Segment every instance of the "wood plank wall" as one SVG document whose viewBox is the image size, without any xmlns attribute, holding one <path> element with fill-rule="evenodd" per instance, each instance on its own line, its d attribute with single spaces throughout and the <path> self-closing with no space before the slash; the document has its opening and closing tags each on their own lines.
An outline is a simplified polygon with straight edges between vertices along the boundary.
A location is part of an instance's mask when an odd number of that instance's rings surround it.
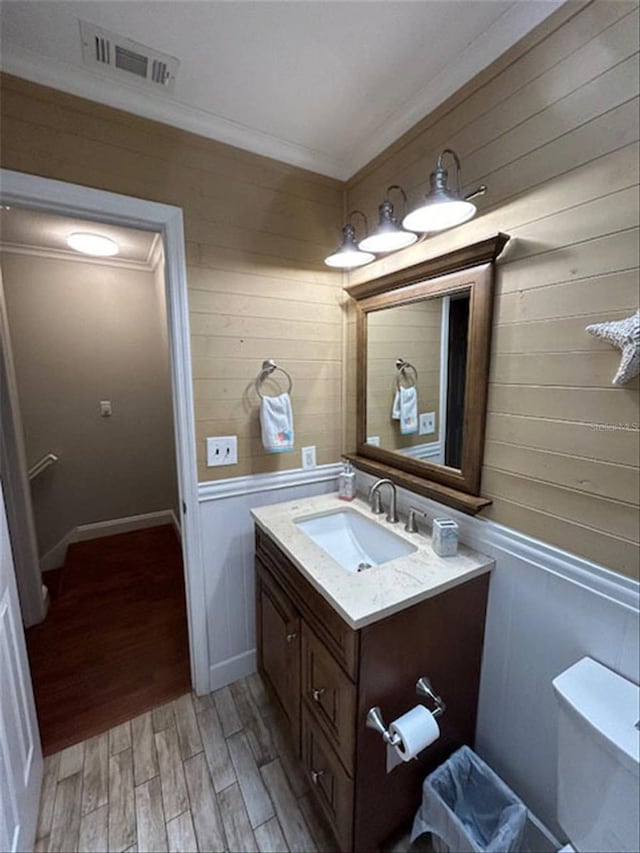
<svg viewBox="0 0 640 853">
<path fill-rule="evenodd" d="M 426 192 L 429 174 L 442 147 L 453 147 L 462 158 L 464 186 L 486 183 L 490 192 L 478 202 L 480 216 L 469 223 L 351 274 L 349 282 L 360 282 L 503 230 L 513 236 L 500 264 L 493 333 L 488 423 L 481 491 L 494 500 L 487 517 L 632 576 L 638 576 L 639 423 L 637 379 L 622 388 L 610 385 L 619 361 L 618 351 L 584 332 L 587 323 L 623 318 L 638 309 L 638 3 L 597 1 L 566 5 L 540 28 L 364 168 L 348 184 L 347 209 L 361 208 L 372 218 L 388 184 L 401 183 L 415 202 Z M 352 423 L 355 403 L 354 372 L 354 331 L 351 314 L 347 323 L 347 422 Z M 347 446 L 354 447 L 353 430 L 347 431 Z"/>
<path fill-rule="evenodd" d="M 1 78 L 1 159 L 2 167 L 179 206 L 184 211 L 195 404 L 199 481 L 301 467 L 300 446 L 316 444 L 318 464 L 338 461 L 342 443 L 342 293 L 340 275 L 323 266 L 323 256 L 340 238 L 344 185 L 338 181 L 16 78 L 6 75 Z M 257 398 L 252 382 L 265 358 L 274 358 L 292 374 L 296 451 L 289 454 L 265 454 L 260 441 Z M 239 465 L 220 468 L 205 467 L 205 436 L 238 434 Z"/>
</svg>

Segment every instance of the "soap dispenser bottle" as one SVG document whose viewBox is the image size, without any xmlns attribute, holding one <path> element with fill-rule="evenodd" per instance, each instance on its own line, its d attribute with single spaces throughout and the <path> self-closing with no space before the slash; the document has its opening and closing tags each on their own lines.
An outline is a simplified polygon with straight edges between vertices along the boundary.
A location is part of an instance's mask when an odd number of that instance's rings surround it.
<svg viewBox="0 0 640 853">
<path fill-rule="evenodd" d="M 350 462 L 343 462 L 343 469 L 339 476 L 338 496 L 340 500 L 350 501 L 354 500 L 356 496 L 356 475 Z"/>
</svg>

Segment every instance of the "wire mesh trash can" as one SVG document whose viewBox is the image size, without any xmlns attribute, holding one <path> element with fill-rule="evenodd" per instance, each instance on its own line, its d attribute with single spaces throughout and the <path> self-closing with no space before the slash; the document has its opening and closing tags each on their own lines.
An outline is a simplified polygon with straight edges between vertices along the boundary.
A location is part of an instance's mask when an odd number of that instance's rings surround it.
<svg viewBox="0 0 640 853">
<path fill-rule="evenodd" d="M 412 841 L 425 832 L 431 832 L 436 853 L 511 853 L 520 849 L 527 813 L 525 805 L 491 769 L 469 747 L 463 746 L 450 756 L 448 760 L 429 775 L 424 781 L 422 803 L 415 816 L 412 833 Z"/>
</svg>

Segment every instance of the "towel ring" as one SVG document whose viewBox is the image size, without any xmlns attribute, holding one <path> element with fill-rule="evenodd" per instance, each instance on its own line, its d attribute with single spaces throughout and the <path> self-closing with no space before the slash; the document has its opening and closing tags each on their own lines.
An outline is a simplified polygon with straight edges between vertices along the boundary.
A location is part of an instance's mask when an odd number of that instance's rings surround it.
<svg viewBox="0 0 640 853">
<path fill-rule="evenodd" d="M 396 379 L 396 384 L 398 391 L 400 388 L 400 380 L 402 376 L 409 379 L 411 378 L 406 376 L 406 371 L 413 371 L 414 376 L 413 383 L 408 387 L 415 387 L 417 384 L 418 376 L 416 368 L 410 363 L 404 359 L 398 358 L 395 363 L 397 372 Z"/>
<path fill-rule="evenodd" d="M 285 370 L 277 365 L 273 359 L 263 361 L 261 370 L 256 378 L 255 383 L 256 392 L 261 399 L 265 398 L 261 391 L 260 387 L 263 381 L 270 376 L 273 372 L 277 370 L 283 373 L 287 377 L 289 385 L 286 393 L 290 394 L 292 390 L 293 384 L 290 374 Z"/>
</svg>

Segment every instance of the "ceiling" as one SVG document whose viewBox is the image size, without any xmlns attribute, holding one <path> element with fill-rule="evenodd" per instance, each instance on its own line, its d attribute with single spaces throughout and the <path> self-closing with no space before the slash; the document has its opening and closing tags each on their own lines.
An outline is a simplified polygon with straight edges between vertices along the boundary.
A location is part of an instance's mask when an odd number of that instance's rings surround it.
<svg viewBox="0 0 640 853">
<path fill-rule="evenodd" d="M 341 179 L 349 177 L 560 6 L 564 0 L 357 0 L 231 0 L 170 0 L 155 2 L 99 0 L 4 0 L 0 5 L 2 67 L 10 73 Z M 83 64 L 78 20 L 85 20 L 180 59 L 174 92 L 150 91 L 147 84 L 122 79 L 124 72 L 102 72 Z"/>
<path fill-rule="evenodd" d="M 22 208 L 13 207 L 0 210 L 0 249 L 5 251 L 22 252 L 93 262 L 148 268 L 153 267 L 157 236 L 155 233 L 84 220 L 47 214 Z M 74 251 L 67 246 L 66 237 L 77 231 L 95 233 L 113 239 L 119 244 L 118 256 L 97 259 Z"/>
</svg>

